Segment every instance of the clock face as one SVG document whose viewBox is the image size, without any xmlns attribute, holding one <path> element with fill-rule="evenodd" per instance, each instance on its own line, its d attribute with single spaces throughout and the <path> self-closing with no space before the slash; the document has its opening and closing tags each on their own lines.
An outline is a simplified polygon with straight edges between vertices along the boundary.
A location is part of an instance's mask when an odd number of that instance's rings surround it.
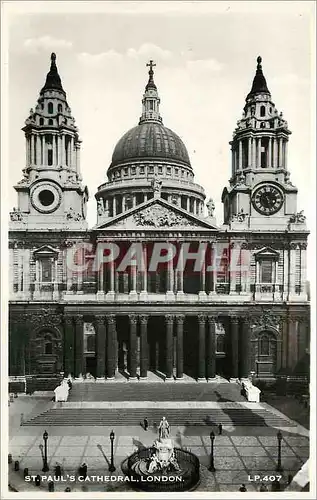
<svg viewBox="0 0 317 500">
<path fill-rule="evenodd" d="M 255 190 L 252 196 L 252 202 L 255 209 L 260 213 L 264 215 L 271 215 L 276 213 L 279 211 L 283 204 L 284 199 L 283 194 L 276 186 L 268 184 L 261 186 Z"/>
</svg>

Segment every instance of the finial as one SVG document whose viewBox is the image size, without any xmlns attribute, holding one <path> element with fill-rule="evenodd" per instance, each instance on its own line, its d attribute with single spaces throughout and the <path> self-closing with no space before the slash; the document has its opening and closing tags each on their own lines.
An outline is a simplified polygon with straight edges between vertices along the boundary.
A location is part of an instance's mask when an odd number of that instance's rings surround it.
<svg viewBox="0 0 317 500">
<path fill-rule="evenodd" d="M 149 80 L 147 84 L 146 89 L 151 88 L 151 87 L 155 89 L 156 89 L 156 86 L 153 79 L 154 72 L 153 69 L 156 65 L 153 61 L 154 60 L 150 60 L 149 63 L 146 64 L 146 66 L 150 68 L 149 71 Z"/>
<path fill-rule="evenodd" d="M 56 54 L 55 53 L 51 53 L 51 61 L 55 61 L 56 59 Z"/>
<path fill-rule="evenodd" d="M 258 56 L 257 59 L 257 63 L 260 65 L 262 61 L 262 57 L 260 56 Z"/>
</svg>

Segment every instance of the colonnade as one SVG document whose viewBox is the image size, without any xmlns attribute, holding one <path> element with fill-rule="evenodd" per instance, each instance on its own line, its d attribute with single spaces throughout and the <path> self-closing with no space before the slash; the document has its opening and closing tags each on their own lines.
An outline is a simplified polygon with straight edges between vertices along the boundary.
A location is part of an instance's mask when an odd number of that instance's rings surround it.
<svg viewBox="0 0 317 500">
<path fill-rule="evenodd" d="M 145 202 L 154 197 L 152 191 L 144 191 L 137 193 L 115 194 L 104 198 L 104 213 L 113 217 L 134 207 L 141 203 Z M 190 196 L 178 194 L 167 193 L 166 196 L 164 193 L 160 196 L 167 201 L 195 215 L 202 215 L 204 208 L 204 202 L 194 196 Z"/>
<path fill-rule="evenodd" d="M 232 168 L 233 174 L 239 170 L 255 168 L 262 168 L 262 163 L 261 156 L 262 152 L 266 153 L 265 163 L 264 168 L 282 168 L 287 169 L 287 159 L 288 155 L 287 150 L 288 146 L 288 142 L 284 137 L 262 136 L 249 136 L 249 137 L 239 139 L 232 149 Z"/>
<path fill-rule="evenodd" d="M 51 130 L 49 133 L 33 133 L 29 136 L 26 137 L 26 167 L 35 166 L 48 166 L 51 162 L 51 166 L 57 167 L 63 165 L 79 172 L 80 152 L 80 145 L 72 135 L 59 134 Z M 49 162 L 48 153 L 50 149 L 52 153 L 51 161 Z M 51 138 L 51 143 L 46 141 L 47 136 Z"/>
<path fill-rule="evenodd" d="M 102 378 L 113 379 L 118 366 L 118 340 L 115 314 L 98 315 L 94 316 L 94 322 L 96 334 L 96 378 Z M 134 314 L 128 314 L 129 326 L 128 369 L 129 379 L 146 378 L 150 367 L 149 348 L 152 333 L 148 328 L 149 314 Z M 197 314 L 198 332 L 194 329 L 191 334 L 195 342 L 197 341 L 197 356 L 192 356 L 193 364 L 198 363 L 193 368 L 198 381 L 214 379 L 216 372 L 216 317 L 208 314 Z M 184 375 L 184 324 L 186 316 L 182 314 L 168 314 L 164 314 L 165 330 L 160 333 L 164 336 L 164 368 L 166 380 L 182 379 Z M 229 362 L 231 362 L 231 378 L 244 378 L 249 375 L 250 365 L 250 325 L 243 317 L 231 317 L 227 334 L 230 340 L 229 353 Z M 85 373 L 85 360 L 83 344 L 83 331 L 84 319 L 83 315 L 65 316 L 64 327 L 64 370 L 66 375 L 71 374 L 78 378 Z M 176 357 L 174 360 L 174 338 L 176 347 Z"/>
</svg>

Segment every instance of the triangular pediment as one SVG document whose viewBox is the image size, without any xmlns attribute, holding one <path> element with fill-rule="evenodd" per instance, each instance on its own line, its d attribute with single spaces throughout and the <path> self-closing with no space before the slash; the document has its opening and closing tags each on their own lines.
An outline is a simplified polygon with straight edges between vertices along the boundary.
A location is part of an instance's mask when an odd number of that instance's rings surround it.
<svg viewBox="0 0 317 500">
<path fill-rule="evenodd" d="M 161 198 L 153 198 L 125 212 L 105 221 L 101 221 L 94 229 L 104 229 L 108 228 L 115 229 L 151 229 L 158 228 L 161 230 L 174 228 L 181 229 L 189 229 L 193 228 L 202 229 L 218 230 L 217 226 L 211 223 L 206 219 L 200 218 L 188 212 L 177 206 L 172 204 Z"/>
<path fill-rule="evenodd" d="M 49 245 L 44 245 L 34 251 L 33 253 L 34 257 L 39 258 L 44 257 L 42 258 L 48 257 L 52 257 L 54 258 L 58 256 L 59 251 L 56 249 L 55 249 Z"/>
<path fill-rule="evenodd" d="M 254 254 L 257 259 L 262 258 L 267 258 L 278 259 L 279 257 L 279 252 L 269 247 L 264 247 L 254 252 Z"/>
</svg>

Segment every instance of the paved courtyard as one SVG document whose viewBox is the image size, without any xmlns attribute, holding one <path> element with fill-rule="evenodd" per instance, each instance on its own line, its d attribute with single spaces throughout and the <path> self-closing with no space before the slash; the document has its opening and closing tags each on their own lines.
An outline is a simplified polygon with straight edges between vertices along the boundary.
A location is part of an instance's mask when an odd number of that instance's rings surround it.
<svg viewBox="0 0 317 500">
<path fill-rule="evenodd" d="M 48 462 L 52 475 L 57 461 L 62 467 L 66 481 L 62 483 L 55 483 L 55 491 L 63 491 L 68 486 L 74 491 L 129 491 L 129 484 L 117 481 L 75 483 L 67 479 L 67 474 L 74 475 L 81 463 L 87 462 L 89 476 L 109 476 L 108 468 L 110 457 L 110 442 L 109 435 L 112 429 L 115 433 L 114 450 L 114 459 L 116 470 L 112 476 L 122 475 L 120 464 L 129 455 L 139 448 L 152 445 L 157 436 L 157 430 L 151 426 L 147 432 L 140 426 L 92 426 L 88 428 L 84 426 L 61 427 L 51 426 L 46 428 L 19 425 L 18 415 L 27 403 L 30 414 L 32 398 L 22 395 L 9 407 L 11 426 L 9 440 L 9 450 L 14 460 L 20 460 L 20 472 L 14 472 L 10 467 L 10 483 L 19 483 L 19 492 L 24 487 L 23 476 L 23 468 L 28 467 L 30 475 L 42 474 L 42 460 L 39 445 L 43 444 L 43 431 L 48 430 Z M 266 426 L 256 427 L 236 426 L 223 426 L 223 435 L 218 435 L 217 427 L 207 426 L 172 426 L 171 433 L 175 446 L 188 449 L 198 456 L 201 464 L 201 482 L 197 491 L 237 491 L 241 483 L 245 483 L 248 491 L 259 491 L 260 481 L 250 481 L 256 474 L 264 477 L 277 475 L 276 469 L 277 459 L 277 428 Z M 282 449 L 282 476 L 281 483 L 284 487 L 290 473 L 293 477 L 309 456 L 309 446 L 308 431 L 302 427 L 294 426 L 280 428 L 283 434 Z M 216 433 L 214 450 L 216 472 L 212 473 L 208 471 L 210 456 L 210 440 L 209 433 L 213 429 Z M 42 404 L 34 399 L 37 413 L 41 404 L 45 408 L 49 402 L 43 398 Z M 47 483 L 42 485 L 47 491 Z"/>
</svg>

